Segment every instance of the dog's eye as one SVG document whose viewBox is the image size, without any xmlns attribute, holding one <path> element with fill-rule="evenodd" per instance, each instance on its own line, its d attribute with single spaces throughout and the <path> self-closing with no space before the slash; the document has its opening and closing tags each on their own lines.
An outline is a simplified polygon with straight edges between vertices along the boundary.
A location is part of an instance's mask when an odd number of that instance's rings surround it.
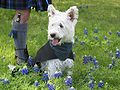
<svg viewBox="0 0 120 90">
<path fill-rule="evenodd" d="M 60 22 L 60 26 L 59 24 L 60 28 L 63 28 L 63 26 Z"/>
</svg>

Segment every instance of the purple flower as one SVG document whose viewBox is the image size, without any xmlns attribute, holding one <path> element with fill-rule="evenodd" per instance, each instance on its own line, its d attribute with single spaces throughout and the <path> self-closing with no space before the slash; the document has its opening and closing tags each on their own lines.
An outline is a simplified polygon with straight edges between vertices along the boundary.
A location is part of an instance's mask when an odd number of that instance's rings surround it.
<svg viewBox="0 0 120 90">
<path fill-rule="evenodd" d="M 93 37 L 96 39 L 94 40 L 98 40 L 98 37 L 97 36 Z"/>
<path fill-rule="evenodd" d="M 92 80 L 90 80 L 88 84 L 88 87 L 92 90 L 94 87 L 94 81 Z"/>
<path fill-rule="evenodd" d="M 40 70 L 40 69 L 37 65 L 36 63 L 33 68 L 34 72 L 38 73 Z"/>
<path fill-rule="evenodd" d="M 4 79 L 3 82 L 5 84 L 9 84 L 11 82 L 7 79 Z"/>
<path fill-rule="evenodd" d="M 85 55 L 83 58 L 83 63 L 86 64 L 88 63 L 88 57 Z"/>
<path fill-rule="evenodd" d="M 38 81 L 37 80 L 34 82 L 34 86 L 38 87 L 40 85 Z"/>
<path fill-rule="evenodd" d="M 27 66 L 24 66 L 22 70 L 21 71 L 21 72 L 23 75 L 27 75 L 29 71 L 28 70 Z"/>
<path fill-rule="evenodd" d="M 107 40 L 107 36 L 104 36 L 104 39 Z"/>
<path fill-rule="evenodd" d="M 45 82 L 47 82 L 49 80 L 48 73 L 45 71 L 42 76 L 42 80 Z"/>
<path fill-rule="evenodd" d="M 93 58 L 93 63 L 96 69 L 97 67 L 98 69 L 98 60 L 97 62 L 96 57 Z"/>
<path fill-rule="evenodd" d="M 72 85 L 72 81 L 73 81 L 71 77 L 72 76 L 67 76 L 66 81 L 65 79 L 65 83 L 66 85 L 71 87 Z"/>
<path fill-rule="evenodd" d="M 89 55 L 88 58 L 89 61 L 93 61 L 93 59 L 91 55 Z"/>
<path fill-rule="evenodd" d="M 88 35 L 88 31 L 86 27 L 84 30 L 84 34 L 87 35 Z"/>
<path fill-rule="evenodd" d="M 55 78 L 58 78 L 62 76 L 62 72 L 58 72 L 56 71 L 54 75 Z"/>
<path fill-rule="evenodd" d="M 118 49 L 116 49 L 116 58 L 120 59 L 120 50 Z"/>
<path fill-rule="evenodd" d="M 32 57 L 30 56 L 29 55 L 28 61 L 28 65 L 32 67 L 33 67 L 35 63 Z"/>
<path fill-rule="evenodd" d="M 55 90 L 55 88 L 53 84 L 49 84 L 48 82 L 47 87 L 48 85 L 48 90 Z"/>
<path fill-rule="evenodd" d="M 104 82 L 101 80 L 100 82 L 99 80 L 98 87 L 101 88 L 104 86 Z"/>
<path fill-rule="evenodd" d="M 117 34 L 120 38 L 120 32 L 118 31 L 117 30 Z"/>
<path fill-rule="evenodd" d="M 70 90 L 76 90 L 73 86 L 68 89 Z"/>
<path fill-rule="evenodd" d="M 112 35 L 112 33 L 113 32 L 109 31 L 109 35 Z"/>
</svg>

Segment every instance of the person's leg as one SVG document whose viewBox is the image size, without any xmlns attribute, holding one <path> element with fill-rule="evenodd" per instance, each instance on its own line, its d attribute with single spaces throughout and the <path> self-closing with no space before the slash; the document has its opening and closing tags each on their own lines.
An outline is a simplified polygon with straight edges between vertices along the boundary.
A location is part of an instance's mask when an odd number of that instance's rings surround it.
<svg viewBox="0 0 120 90">
<path fill-rule="evenodd" d="M 12 32 L 14 40 L 15 48 L 15 55 L 17 58 L 17 64 L 19 64 L 23 63 L 27 61 L 29 55 L 28 54 L 26 43 L 27 34 L 28 24 L 27 23 L 30 15 L 30 11 L 28 10 L 20 10 L 22 11 L 18 10 L 20 11 L 16 11 L 16 14 L 14 18 L 13 17 L 12 28 Z"/>
</svg>

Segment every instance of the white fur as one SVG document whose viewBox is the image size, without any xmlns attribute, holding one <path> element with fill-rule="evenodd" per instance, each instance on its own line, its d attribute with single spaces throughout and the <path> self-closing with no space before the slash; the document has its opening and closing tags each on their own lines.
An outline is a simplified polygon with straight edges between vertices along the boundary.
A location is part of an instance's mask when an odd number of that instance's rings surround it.
<svg viewBox="0 0 120 90">
<path fill-rule="evenodd" d="M 77 22 L 78 16 L 78 10 L 76 6 L 71 7 L 65 12 L 61 12 L 55 9 L 53 5 L 49 5 L 48 8 L 49 23 L 48 28 L 48 38 L 49 40 L 53 40 L 53 38 L 49 35 L 53 33 L 57 34 L 56 35 L 56 38 L 61 38 L 60 44 L 66 42 L 70 42 L 74 43 L 74 42 L 75 26 Z M 53 78 L 54 73 L 57 71 L 61 71 L 62 72 L 67 66 L 67 68 L 71 68 L 73 65 L 73 60 L 69 59 L 64 60 L 66 61 L 61 61 L 58 59 L 52 59 L 54 60 L 49 60 L 46 62 L 45 62 L 48 68 L 48 72 L 49 78 Z M 61 23 L 63 27 L 61 29 L 60 25 Z"/>
</svg>

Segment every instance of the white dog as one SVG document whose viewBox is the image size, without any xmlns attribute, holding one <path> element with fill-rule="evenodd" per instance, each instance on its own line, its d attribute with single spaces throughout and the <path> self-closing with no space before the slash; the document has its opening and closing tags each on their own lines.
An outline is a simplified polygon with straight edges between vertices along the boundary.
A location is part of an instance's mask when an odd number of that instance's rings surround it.
<svg viewBox="0 0 120 90">
<path fill-rule="evenodd" d="M 78 10 L 76 6 L 71 7 L 65 12 L 61 12 L 57 10 L 52 6 L 54 5 L 49 5 L 48 8 L 49 23 L 48 28 L 48 41 L 43 47 L 39 49 L 35 58 L 35 61 L 38 65 L 39 63 L 41 64 L 41 68 L 43 69 L 47 68 L 49 78 L 53 78 L 56 71 L 58 72 L 62 72 L 66 68 L 71 68 L 73 65 L 73 57 L 72 46 L 74 42 L 75 26 L 77 22 L 78 16 Z M 69 72 L 68 74 L 70 74 Z"/>
</svg>

